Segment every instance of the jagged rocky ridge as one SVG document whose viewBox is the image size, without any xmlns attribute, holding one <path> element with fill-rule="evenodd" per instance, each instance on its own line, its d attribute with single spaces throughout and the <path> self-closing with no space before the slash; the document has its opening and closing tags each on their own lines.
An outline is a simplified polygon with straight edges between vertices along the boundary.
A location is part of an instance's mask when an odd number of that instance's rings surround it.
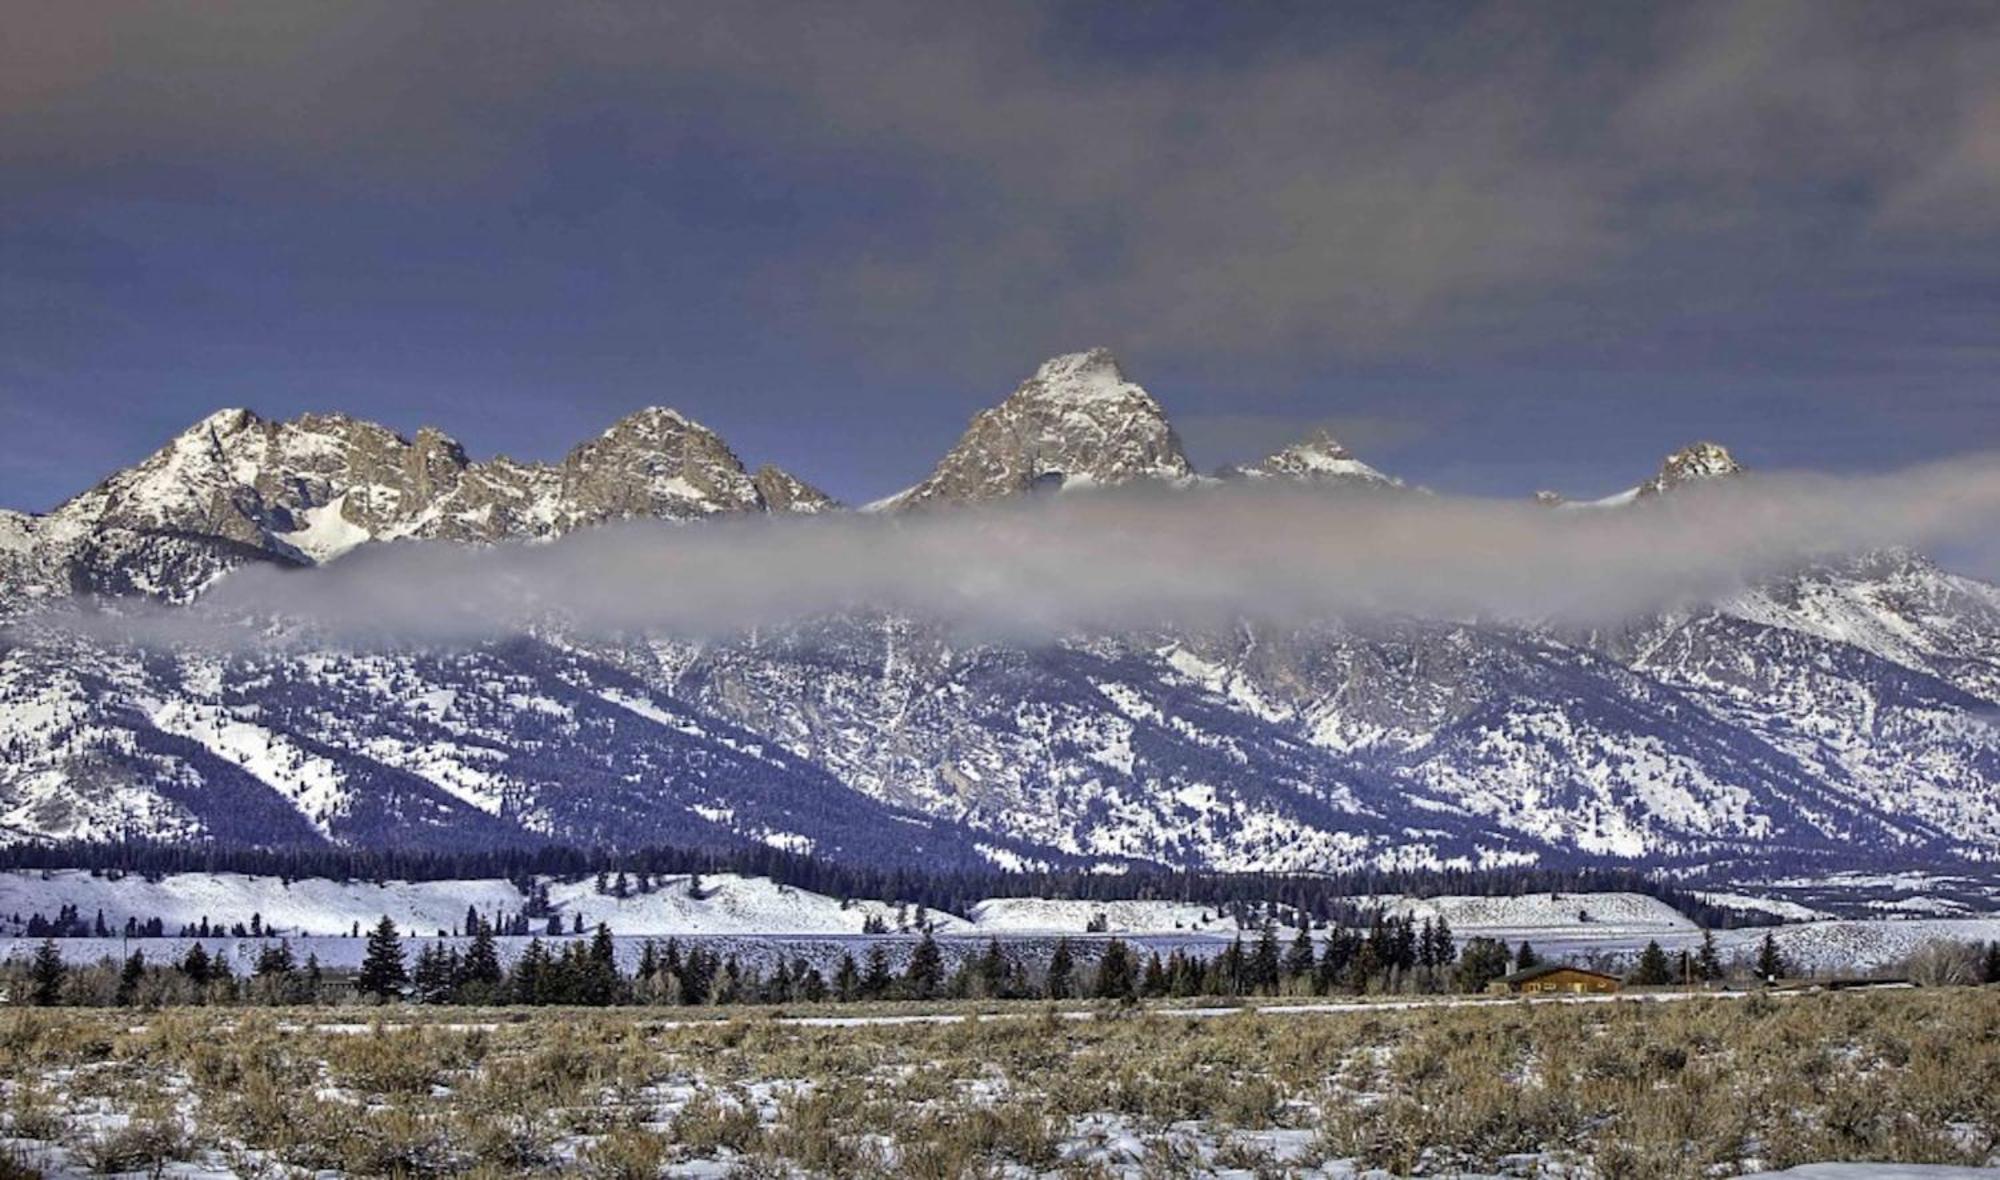
<svg viewBox="0 0 2000 1180">
<path fill-rule="evenodd" d="M 552 466 L 498 458 L 473 463 L 456 441 L 428 427 L 409 440 L 380 425 L 335 414 L 269 422 L 244 409 L 223 410 L 197 423 L 152 456 L 38 518 L 12 514 L 0 520 L 0 568 L 8 588 L 0 612 L 19 611 L 22 599 L 71 593 L 144 594 L 177 602 L 189 600 L 225 571 L 252 559 L 306 565 L 330 560 L 368 541 L 433 540 L 468 542 L 551 539 L 579 528 L 630 518 L 689 520 L 720 513 L 820 511 L 835 506 L 830 497 L 775 466 L 750 473 L 717 434 L 670 409 L 648 408 L 623 419 Z"/>
<path fill-rule="evenodd" d="M 1032 650 L 976 643 L 924 620 L 874 614 L 820 619 L 719 643 L 636 637 L 615 645 L 544 633 L 452 652 L 340 651 L 244 656 L 129 650 L 23 622 L 0 645 L 0 838 L 202 836 L 237 842 L 333 841 L 462 847 L 544 840 L 605 844 L 763 842 L 804 852 L 925 866 L 1152 862 L 1243 869 L 1569 862 L 1898 865 L 2000 857 L 2000 591 L 1899 552 L 1801 571 L 1703 610 L 1638 621 L 1614 634 L 1404 618 L 1281 630 L 1247 625 L 1220 633 L 1080 635 Z M 319 562 L 367 541 L 542 539 L 611 519 L 828 509 L 829 499 L 775 468 L 750 473 L 716 436 L 668 410 L 639 413 L 551 466 L 475 461 L 431 430 L 410 439 L 338 416 L 273 423 L 228 411 L 46 517 L 0 516 L 0 564 L 12 610 L 134 592 L 182 602 L 243 561 Z M 877 510 L 930 510 L 1046 489 L 1199 481 L 1158 403 L 1100 351 L 1055 359 L 972 427 L 927 479 Z M 1307 480 L 1335 495 L 1402 487 L 1318 435 L 1229 477 Z M 1699 443 L 1608 508 L 1738 470 L 1723 448 Z"/>
</svg>

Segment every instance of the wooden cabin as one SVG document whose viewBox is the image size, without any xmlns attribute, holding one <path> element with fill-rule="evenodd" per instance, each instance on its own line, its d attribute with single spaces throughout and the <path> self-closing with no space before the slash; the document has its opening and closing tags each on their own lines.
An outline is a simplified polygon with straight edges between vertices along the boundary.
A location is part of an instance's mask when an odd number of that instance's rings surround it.
<svg viewBox="0 0 2000 1180">
<path fill-rule="evenodd" d="M 1617 992 L 1622 988 L 1622 980 L 1616 976 L 1567 964 L 1543 964 L 1510 974 L 1493 981 L 1488 988 L 1489 993 L 1530 995 L 1551 994 L 1599 994 Z"/>
</svg>

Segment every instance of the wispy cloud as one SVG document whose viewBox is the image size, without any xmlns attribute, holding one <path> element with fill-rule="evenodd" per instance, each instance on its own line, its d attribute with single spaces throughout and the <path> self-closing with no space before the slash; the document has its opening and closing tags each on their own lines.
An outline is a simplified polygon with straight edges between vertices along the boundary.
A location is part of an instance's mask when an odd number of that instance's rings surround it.
<svg viewBox="0 0 2000 1180">
<path fill-rule="evenodd" d="M 1249 617 L 1281 623 L 1390 614 L 1607 623 L 1717 598 L 1803 563 L 1882 546 L 1994 543 L 2000 512 L 2000 455 L 1874 477 L 1768 476 L 1697 485 L 1624 509 L 1551 510 L 1512 502 L 1404 495 L 1359 496 L 1246 487 L 1073 495 L 984 510 L 943 511 L 892 518 L 864 516 L 612 526 L 543 546 L 464 547 L 440 544 L 375 546 L 315 571 L 246 568 L 222 580 L 198 607 L 82 623 L 126 638 L 239 645 L 261 632 L 264 642 L 451 643 L 498 637 L 549 624 L 591 634 L 645 632 L 708 636 L 794 622 L 834 612 L 887 611 L 940 620 L 978 636 L 1036 640 L 1087 629 L 1216 624 Z"/>
</svg>

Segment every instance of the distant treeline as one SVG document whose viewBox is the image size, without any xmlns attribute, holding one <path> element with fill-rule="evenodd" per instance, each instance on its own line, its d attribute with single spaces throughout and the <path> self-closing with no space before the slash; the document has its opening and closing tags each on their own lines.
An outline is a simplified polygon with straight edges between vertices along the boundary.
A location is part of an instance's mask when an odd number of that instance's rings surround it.
<svg viewBox="0 0 2000 1180">
<path fill-rule="evenodd" d="M 592 936 L 531 942 L 509 968 L 502 966 L 493 928 L 477 917 L 465 947 L 425 944 L 411 961 L 400 930 L 385 916 L 368 932 L 366 955 L 352 974 L 323 971 L 315 957 L 298 960 L 284 940 L 263 945 L 248 976 L 232 973 L 227 959 L 196 942 L 177 959 L 149 959 L 142 949 L 92 966 L 69 966 L 51 938 L 25 967 L 0 964 L 0 986 L 12 980 L 27 1002 L 40 1005 L 309 1004 L 358 997 L 381 1003 L 556 1005 L 717 1005 L 948 999 L 1116 999 L 1480 991 L 1494 977 L 1536 961 L 1526 942 L 1514 954 L 1495 940 L 1474 937 L 1461 948 L 1446 923 L 1376 915 L 1366 931 L 1335 930 L 1322 940 L 1301 929 L 1285 940 L 1268 924 L 1251 939 L 1240 936 L 1213 956 L 1144 954 L 1118 938 L 1078 945 L 1059 938 L 1048 955 L 1034 956 L 995 939 L 952 969 L 934 937 L 923 932 L 900 968 L 893 968 L 883 943 L 874 943 L 860 958 L 844 953 L 828 973 L 802 958 L 782 958 L 768 971 L 675 939 L 645 941 L 634 972 L 619 969 L 610 928 L 600 923 Z"/>
<path fill-rule="evenodd" d="M 924 872 L 906 868 L 878 869 L 824 860 L 763 846 L 728 849 L 694 849 L 663 846 L 637 850 L 586 849 L 560 845 L 453 852 L 413 849 L 351 849 L 322 846 L 254 847 L 126 841 L 111 843 L 78 842 L 0 847 L 0 870 L 76 869 L 157 877 L 175 873 L 237 873 L 286 879 L 409 880 L 509 879 L 526 887 L 537 877 L 579 880 L 605 872 L 661 875 L 720 874 L 767 877 L 785 885 L 835 897 L 902 901 L 960 915 L 988 897 L 1027 897 L 1097 901 L 1162 900 L 1204 905 L 1243 916 L 1247 927 L 1264 918 L 1307 919 L 1313 924 L 1366 925 L 1370 908 L 1349 900 L 1380 894 L 1510 896 L 1545 893 L 1633 892 L 1658 898 L 1702 926 L 1717 928 L 1776 924 L 1776 917 L 1713 906 L 1658 876 L 1623 867 L 1371 870 L 1318 874 L 1227 873 L 1171 870 L 1132 865 L 1119 872 L 1054 871 Z"/>
</svg>

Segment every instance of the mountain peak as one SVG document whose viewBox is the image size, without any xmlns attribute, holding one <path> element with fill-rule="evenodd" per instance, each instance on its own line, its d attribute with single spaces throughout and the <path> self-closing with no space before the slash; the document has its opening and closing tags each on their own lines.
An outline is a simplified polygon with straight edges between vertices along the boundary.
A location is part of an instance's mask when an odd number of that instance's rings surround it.
<svg viewBox="0 0 2000 1180">
<path fill-rule="evenodd" d="M 1178 482 L 1195 475 L 1162 408 L 1142 387 L 1130 381 L 1110 351 L 1100 348 L 1050 358 L 1000 404 L 978 414 L 960 439 L 924 481 L 878 506 L 898 509 L 933 501 L 984 501 L 1042 488 L 1077 488 L 1149 481 Z"/>
<path fill-rule="evenodd" d="M 765 464 L 757 469 L 751 478 L 766 511 L 811 514 L 838 509 L 839 502 L 819 488 L 807 483 L 784 469 L 772 464 Z"/>
<path fill-rule="evenodd" d="M 634 517 L 685 519 L 722 511 L 749 511 L 761 506 L 758 492 L 740 459 L 716 433 L 672 409 L 652 405 L 624 417 L 597 438 L 574 448 L 561 464 L 562 485 L 572 527 Z"/>
<path fill-rule="evenodd" d="M 1109 349 L 1098 347 L 1081 352 L 1059 355 L 1045 360 L 1019 392 L 1024 395 L 1084 400 L 1116 398 L 1143 391 L 1129 382 L 1115 356 Z"/>
<path fill-rule="evenodd" d="M 1385 487 L 1402 487 L 1402 481 L 1388 475 L 1357 459 L 1327 428 L 1316 428 L 1303 439 L 1273 453 L 1254 465 L 1226 468 L 1222 473 L 1227 478 L 1285 479 L 1312 484 Z"/>
<path fill-rule="evenodd" d="M 1639 495 L 1646 496 L 1662 494 L 1684 484 L 1734 476 L 1745 470 L 1722 445 L 1707 441 L 1699 441 L 1682 448 L 1666 457 L 1659 472 L 1639 488 Z"/>
<path fill-rule="evenodd" d="M 706 429 L 676 409 L 658 405 L 649 405 L 634 411 L 621 418 L 604 432 L 605 436 L 623 432 L 668 429 Z"/>
</svg>

